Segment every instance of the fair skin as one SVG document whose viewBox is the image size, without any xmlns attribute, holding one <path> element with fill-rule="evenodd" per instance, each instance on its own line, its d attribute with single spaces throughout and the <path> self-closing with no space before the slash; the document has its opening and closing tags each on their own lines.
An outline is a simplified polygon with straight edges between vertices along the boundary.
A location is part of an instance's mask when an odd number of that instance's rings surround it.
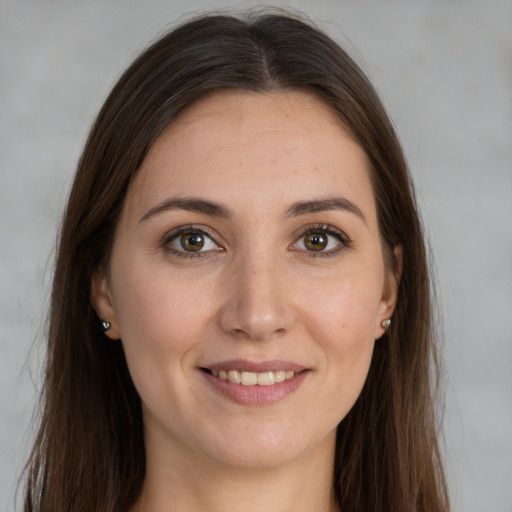
<svg viewBox="0 0 512 512">
<path fill-rule="evenodd" d="M 145 512 L 246 510 L 336 511 L 331 487 L 336 428 L 358 398 L 368 372 L 375 341 L 385 332 L 381 322 L 393 315 L 399 277 L 385 268 L 367 158 L 329 109 L 311 94 L 290 91 L 277 93 L 217 92 L 191 106 L 174 121 L 154 144 L 129 189 L 116 231 L 109 269 L 94 275 L 91 298 L 99 317 L 112 323 L 108 336 L 122 341 L 129 369 L 142 401 L 147 463 L 145 483 L 136 509 Z"/>
</svg>

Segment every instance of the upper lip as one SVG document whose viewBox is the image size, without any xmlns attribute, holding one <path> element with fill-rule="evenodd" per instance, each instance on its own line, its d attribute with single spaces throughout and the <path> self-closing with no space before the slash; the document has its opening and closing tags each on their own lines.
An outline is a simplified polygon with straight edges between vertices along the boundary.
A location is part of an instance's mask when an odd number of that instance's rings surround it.
<svg viewBox="0 0 512 512">
<path fill-rule="evenodd" d="M 281 360 L 270 360 L 257 362 L 241 359 L 235 359 L 231 360 L 227 360 L 203 367 L 211 370 L 218 371 L 225 370 L 223 371 L 235 370 L 256 373 L 260 373 L 272 371 L 293 371 L 297 373 L 307 369 L 306 367 L 289 361 Z"/>
</svg>

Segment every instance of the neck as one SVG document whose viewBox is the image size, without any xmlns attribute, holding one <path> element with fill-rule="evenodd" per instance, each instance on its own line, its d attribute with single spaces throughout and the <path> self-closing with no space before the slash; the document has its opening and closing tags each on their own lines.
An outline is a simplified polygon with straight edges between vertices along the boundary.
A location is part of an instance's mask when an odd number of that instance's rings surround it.
<svg viewBox="0 0 512 512">
<path fill-rule="evenodd" d="M 306 454 L 299 460 L 295 460 L 282 465 L 262 468 L 227 465 L 207 457 L 201 457 L 196 454 L 186 454 L 166 453 L 162 449 L 155 453 L 147 452 L 146 476 L 141 495 L 132 512 L 190 512 L 200 510 L 204 512 L 223 512 L 234 509 L 250 512 L 265 510 L 278 510 L 282 512 L 309 512 L 313 510 L 320 512 L 337 512 L 338 508 L 334 498 L 332 482 L 334 451 L 334 434 L 331 439 L 326 440 L 326 445 L 323 450 L 316 450 Z"/>
</svg>

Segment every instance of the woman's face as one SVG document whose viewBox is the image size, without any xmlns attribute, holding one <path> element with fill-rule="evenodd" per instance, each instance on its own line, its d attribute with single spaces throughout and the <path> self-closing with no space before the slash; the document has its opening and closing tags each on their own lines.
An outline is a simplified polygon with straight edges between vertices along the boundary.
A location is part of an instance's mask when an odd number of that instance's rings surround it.
<svg viewBox="0 0 512 512">
<path fill-rule="evenodd" d="M 326 105 L 313 96 L 302 92 L 269 93 L 223 92 L 214 94 L 193 105 L 169 126 L 153 146 L 128 191 L 115 236 L 109 271 L 93 279 L 92 299 L 99 316 L 113 324 L 108 336 L 121 338 L 131 375 L 141 398 L 148 457 L 175 457 L 189 461 L 207 460 L 245 466 L 276 466 L 318 453 L 333 454 L 336 427 L 356 401 L 366 378 L 375 341 L 384 331 L 380 322 L 391 316 L 395 304 L 397 281 L 384 266 L 367 158 Z"/>
</svg>

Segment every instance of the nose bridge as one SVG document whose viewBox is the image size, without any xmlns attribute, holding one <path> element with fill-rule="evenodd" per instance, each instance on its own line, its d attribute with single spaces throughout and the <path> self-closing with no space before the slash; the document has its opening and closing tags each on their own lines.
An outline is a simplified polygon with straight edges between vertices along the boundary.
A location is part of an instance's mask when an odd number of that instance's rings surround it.
<svg viewBox="0 0 512 512">
<path fill-rule="evenodd" d="M 224 330 L 240 336 L 244 336 L 251 339 L 264 339 L 283 332 L 290 327 L 293 317 L 291 305 L 288 301 L 287 287 L 285 282 L 282 262 L 277 254 L 271 250 L 267 250 L 240 257 L 232 270 L 230 291 L 221 313 L 221 324 Z"/>
</svg>

